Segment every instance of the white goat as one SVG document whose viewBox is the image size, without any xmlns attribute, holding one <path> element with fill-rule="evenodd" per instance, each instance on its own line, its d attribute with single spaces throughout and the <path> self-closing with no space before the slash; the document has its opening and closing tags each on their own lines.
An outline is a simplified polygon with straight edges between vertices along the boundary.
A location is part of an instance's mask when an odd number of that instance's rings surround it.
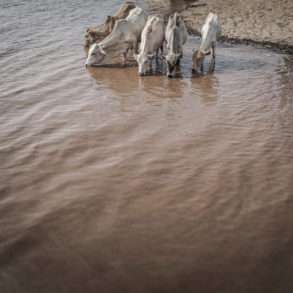
<svg viewBox="0 0 293 293">
<path fill-rule="evenodd" d="M 158 16 L 150 16 L 144 28 L 142 33 L 140 46 L 138 55 L 134 54 L 135 59 L 138 63 L 138 71 L 140 75 L 145 75 L 147 72 L 152 70 L 152 62 L 154 57 L 158 58 L 159 50 L 163 51 L 164 35 L 164 27 L 165 27 L 163 18 Z"/>
<path fill-rule="evenodd" d="M 215 51 L 217 39 L 218 39 L 221 33 L 221 28 L 218 19 L 218 15 L 211 13 L 209 13 L 203 26 L 201 32 L 201 44 L 199 50 L 195 51 L 192 57 L 193 63 L 192 71 L 197 72 L 199 67 L 202 73 L 204 70 L 204 59 L 206 55 L 212 54 L 212 59 L 209 66 L 209 73 L 213 72 L 215 68 L 215 60 L 216 56 Z"/>
<path fill-rule="evenodd" d="M 176 66 L 180 65 L 180 61 L 183 56 L 183 46 L 187 41 L 188 35 L 186 27 L 184 22 L 181 16 L 177 12 L 172 15 L 169 18 L 165 34 L 165 36 L 167 47 L 167 54 L 165 58 L 167 66 L 167 76 L 172 77 L 175 71 Z"/>
<path fill-rule="evenodd" d="M 86 64 L 88 66 L 103 65 L 107 65 L 112 63 L 115 56 L 119 55 L 123 57 L 123 64 L 126 65 L 126 57 L 129 50 L 137 51 L 137 45 L 143 29 L 145 25 L 147 20 L 147 16 L 143 9 L 137 7 L 132 9 L 126 19 L 121 19 L 116 22 L 112 31 L 109 36 L 99 43 L 98 44 L 94 44 L 90 47 Z"/>
</svg>

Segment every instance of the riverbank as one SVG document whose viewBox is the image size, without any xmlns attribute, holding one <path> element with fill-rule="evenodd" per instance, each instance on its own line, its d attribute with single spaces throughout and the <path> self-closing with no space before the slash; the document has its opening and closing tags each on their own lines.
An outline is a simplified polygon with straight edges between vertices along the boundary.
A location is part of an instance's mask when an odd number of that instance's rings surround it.
<svg viewBox="0 0 293 293">
<path fill-rule="evenodd" d="M 248 0 L 244 1 L 238 0 L 226 0 L 184 1 L 172 0 L 168 1 L 156 0 L 150 0 L 152 5 L 168 6 L 172 10 L 180 10 L 190 32 L 195 34 L 199 34 L 202 25 L 208 12 L 211 11 L 218 14 L 221 21 L 222 29 L 222 39 L 228 41 L 240 43 L 250 43 L 259 44 L 263 46 L 281 50 L 293 54 L 293 1 L 289 0 Z"/>
</svg>

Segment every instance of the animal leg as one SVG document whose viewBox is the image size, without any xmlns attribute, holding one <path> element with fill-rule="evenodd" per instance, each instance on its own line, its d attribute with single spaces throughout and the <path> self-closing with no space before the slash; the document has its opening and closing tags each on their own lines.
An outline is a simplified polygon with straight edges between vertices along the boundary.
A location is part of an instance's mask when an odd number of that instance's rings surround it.
<svg viewBox="0 0 293 293">
<path fill-rule="evenodd" d="M 195 60 L 192 60 L 192 71 L 193 73 L 197 72 L 195 62 Z"/>
<path fill-rule="evenodd" d="M 164 43 L 166 42 L 163 42 L 160 48 L 161 54 L 161 59 L 163 57 L 164 51 Z"/>
<path fill-rule="evenodd" d="M 213 42 L 212 47 L 212 57 L 209 67 L 209 73 L 213 73 L 215 69 L 215 57 L 216 59 L 215 52 L 215 45 Z"/>
<path fill-rule="evenodd" d="M 155 55 L 155 69 L 157 72 L 159 65 L 159 49 L 157 49 Z M 152 70 L 152 67 L 153 59 L 151 59 L 150 64 L 150 70 Z"/>
<path fill-rule="evenodd" d="M 139 52 L 139 45 L 138 41 L 134 41 L 132 45 L 133 50 L 135 54 L 138 54 Z"/>
<path fill-rule="evenodd" d="M 156 61 L 158 64 L 159 58 L 159 50 L 161 49 L 157 49 L 156 52 Z"/>
<path fill-rule="evenodd" d="M 152 73 L 152 61 L 151 59 L 149 66 L 149 72 Z"/>
<path fill-rule="evenodd" d="M 125 52 L 122 53 L 122 65 L 125 66 L 126 66 L 127 62 L 127 57 L 129 49 L 129 47 L 128 47 Z"/>
<path fill-rule="evenodd" d="M 200 68 L 202 74 L 204 71 L 204 59 L 202 59 L 201 61 Z"/>
<path fill-rule="evenodd" d="M 195 51 L 192 56 L 192 71 L 193 73 L 197 73 L 198 68 L 197 65 L 197 57 L 198 51 Z"/>
<path fill-rule="evenodd" d="M 133 57 L 133 55 L 138 54 L 138 43 L 134 41 L 130 41 L 132 42 L 128 42 L 127 45 L 128 46 L 126 55 L 130 54 L 129 53 L 129 52 L 131 53 L 130 56 Z"/>
</svg>

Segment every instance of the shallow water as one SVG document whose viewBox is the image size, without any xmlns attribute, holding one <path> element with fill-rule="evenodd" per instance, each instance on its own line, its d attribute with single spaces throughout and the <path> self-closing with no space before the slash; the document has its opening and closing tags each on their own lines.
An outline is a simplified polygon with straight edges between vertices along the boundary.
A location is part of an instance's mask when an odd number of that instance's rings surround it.
<svg viewBox="0 0 293 293">
<path fill-rule="evenodd" d="M 109 68 L 84 69 L 83 33 L 86 27 L 101 21 L 106 14 L 115 11 L 120 1 L 40 1 L 0 0 L 0 70 L 1 74 L 0 97 L 0 293 L 105 292 L 257 292 L 292 292 L 293 254 L 292 212 L 293 184 L 293 66 L 287 57 L 265 50 L 242 46 L 218 45 L 215 74 L 194 78 L 190 71 L 192 49 L 198 45 L 197 38 L 191 38 L 186 48 L 180 76 L 170 80 L 161 75 L 138 78 L 135 68 L 115 69 Z"/>
</svg>

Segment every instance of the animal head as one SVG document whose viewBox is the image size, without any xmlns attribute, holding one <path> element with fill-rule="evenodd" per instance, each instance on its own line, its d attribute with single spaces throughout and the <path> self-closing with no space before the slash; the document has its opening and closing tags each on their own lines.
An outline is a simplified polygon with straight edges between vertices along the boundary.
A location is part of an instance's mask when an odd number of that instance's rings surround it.
<svg viewBox="0 0 293 293">
<path fill-rule="evenodd" d="M 154 56 L 153 54 L 137 54 L 139 55 L 134 54 L 134 57 L 138 64 L 138 73 L 141 75 L 145 75 L 150 71 L 151 67 L 152 60 Z"/>
<path fill-rule="evenodd" d="M 132 1 L 126 1 L 115 14 L 114 17 L 117 19 L 121 19 L 126 18 L 129 14 L 129 13 L 132 9 L 136 8 L 136 4 Z"/>
<path fill-rule="evenodd" d="M 88 47 L 93 43 L 94 43 L 95 39 L 95 35 L 93 31 L 93 29 L 89 28 L 86 31 L 85 38 L 86 42 L 85 46 Z"/>
<path fill-rule="evenodd" d="M 196 72 L 197 72 L 199 68 L 200 68 L 203 63 L 205 56 L 205 54 L 199 50 L 196 50 L 193 54 L 192 58 L 193 62 L 193 71 Z"/>
<path fill-rule="evenodd" d="M 99 31 L 98 29 L 94 28 L 88 28 L 85 35 L 85 41 L 86 39 L 85 45 L 86 47 L 90 47 L 92 44 L 97 43 L 101 41 L 106 37 L 108 33 L 104 31 Z"/>
<path fill-rule="evenodd" d="M 106 32 L 109 34 L 111 33 L 113 29 L 116 22 L 116 18 L 112 16 L 107 16 L 105 23 Z"/>
<path fill-rule="evenodd" d="M 167 75 L 168 77 L 172 77 L 174 73 L 176 67 L 179 63 L 181 58 L 182 58 L 182 53 L 177 53 L 169 52 L 164 58 L 166 62 L 167 68 Z"/>
<path fill-rule="evenodd" d="M 94 31 L 89 30 L 87 33 L 88 33 L 88 37 L 89 39 L 92 43 L 96 40 L 97 36 L 97 33 Z"/>
<path fill-rule="evenodd" d="M 86 66 L 92 66 L 100 64 L 102 62 L 106 55 L 106 53 L 103 49 L 99 44 L 93 44 L 90 48 L 88 53 L 88 57 L 86 61 Z"/>
</svg>

